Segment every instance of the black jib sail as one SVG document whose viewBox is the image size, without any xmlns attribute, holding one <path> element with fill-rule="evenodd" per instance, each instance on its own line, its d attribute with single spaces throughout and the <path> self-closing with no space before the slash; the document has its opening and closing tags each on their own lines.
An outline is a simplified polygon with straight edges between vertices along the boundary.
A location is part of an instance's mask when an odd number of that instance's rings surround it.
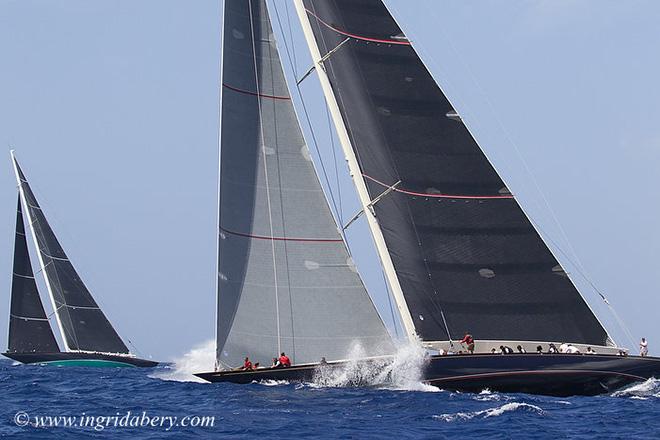
<svg viewBox="0 0 660 440">
<path fill-rule="evenodd" d="M 224 16 L 221 145 L 217 334 L 217 363 L 226 366 L 241 365 L 244 356 L 268 366 L 272 358 L 284 350 L 296 364 L 346 358 L 355 342 L 363 348 L 361 355 L 368 356 L 392 352 L 391 340 L 358 275 L 329 209 L 298 123 L 286 83 L 265 2 L 261 0 L 226 0 Z"/>
<path fill-rule="evenodd" d="M 21 202 L 19 197 L 17 210 L 16 233 L 14 251 L 9 332 L 8 352 L 13 353 L 40 352 L 52 353 L 60 351 L 58 346 L 40 298 L 30 260 L 22 212 Z"/>
<path fill-rule="evenodd" d="M 533 341 L 568 341 L 598 345 L 608 344 L 608 335 L 520 207 L 384 5 L 381 0 L 304 0 L 298 4 L 310 44 L 315 61 L 322 67 L 329 82 L 326 92 L 337 105 L 341 115 L 335 122 L 344 129 L 359 167 L 358 185 L 365 185 L 372 200 L 388 189 L 389 193 L 373 205 L 378 226 L 386 245 L 381 251 L 381 259 L 390 259 L 414 329 L 426 341 L 441 341 L 454 338 L 467 329 L 479 339 Z"/>
<path fill-rule="evenodd" d="M 100 309 L 68 258 L 57 239 L 31 189 L 23 172 L 14 157 L 15 168 L 20 184 L 20 190 L 37 247 L 42 270 L 45 274 L 46 285 L 52 298 L 59 325 L 62 332 L 67 351 L 76 350 L 112 353 L 129 353 L 128 349 Z"/>
</svg>

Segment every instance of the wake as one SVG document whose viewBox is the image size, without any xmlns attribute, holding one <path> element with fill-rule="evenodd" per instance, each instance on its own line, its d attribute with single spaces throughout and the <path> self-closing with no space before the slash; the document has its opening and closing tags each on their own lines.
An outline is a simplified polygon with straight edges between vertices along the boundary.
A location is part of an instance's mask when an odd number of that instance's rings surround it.
<svg viewBox="0 0 660 440">
<path fill-rule="evenodd" d="M 193 375 L 194 373 L 213 370 L 215 359 L 215 342 L 210 340 L 196 346 L 179 358 L 176 359 L 173 364 L 153 373 L 150 377 L 168 381 L 187 382 L 196 382 L 205 383 L 207 382 Z"/>
<path fill-rule="evenodd" d="M 611 397 L 620 397 L 638 399 L 643 399 L 645 400 L 652 397 L 655 398 L 660 398 L 660 379 L 650 378 L 644 382 L 635 384 L 611 394 Z"/>
</svg>

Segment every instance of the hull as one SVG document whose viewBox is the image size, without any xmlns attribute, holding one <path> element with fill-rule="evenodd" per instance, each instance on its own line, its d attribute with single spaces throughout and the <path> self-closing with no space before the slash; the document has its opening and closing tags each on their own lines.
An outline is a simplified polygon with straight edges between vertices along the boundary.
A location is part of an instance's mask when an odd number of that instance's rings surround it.
<svg viewBox="0 0 660 440">
<path fill-rule="evenodd" d="M 600 355 L 544 354 L 513 354 L 509 355 L 489 354 L 437 356 L 430 357 L 423 374 L 423 382 L 445 389 L 470 392 L 479 392 L 484 389 L 513 393 L 517 392 L 558 396 L 583 395 L 596 395 L 611 392 L 629 384 L 646 380 L 652 377 L 660 377 L 660 359 L 651 357 Z M 231 371 L 200 373 L 195 375 L 210 382 L 248 383 L 264 380 L 308 381 L 313 380 L 318 365 L 305 365 L 279 369 L 264 369 L 253 371 Z M 324 368 L 340 369 L 344 366 L 344 362 L 334 362 Z"/>
<path fill-rule="evenodd" d="M 96 353 L 63 352 L 45 353 L 10 353 L 6 352 L 1 354 L 9 358 L 24 364 L 43 364 L 61 366 L 107 367 L 154 367 L 158 365 L 158 362 L 132 357 L 112 354 Z"/>
</svg>

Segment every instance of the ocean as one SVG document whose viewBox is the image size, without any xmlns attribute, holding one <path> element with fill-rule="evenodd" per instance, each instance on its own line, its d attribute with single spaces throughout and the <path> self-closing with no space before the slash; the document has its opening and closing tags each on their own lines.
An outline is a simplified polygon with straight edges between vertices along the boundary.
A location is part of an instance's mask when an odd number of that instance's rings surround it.
<svg viewBox="0 0 660 440">
<path fill-rule="evenodd" d="M 130 438 L 134 439 L 265 438 L 388 438 L 392 439 L 413 438 L 564 439 L 624 438 L 631 439 L 660 439 L 660 381 L 653 379 L 604 396 L 559 398 L 521 394 L 503 394 L 485 390 L 477 394 L 445 391 L 419 383 L 413 378 L 419 365 L 415 362 L 402 362 L 397 365 L 400 380 L 361 388 L 343 386 L 347 377 L 334 377 L 321 383 L 258 383 L 247 385 L 198 383 L 189 373 L 208 369 L 209 346 L 196 348 L 175 363 L 151 369 L 123 368 L 104 369 L 18 365 L 9 360 L 0 360 L 0 437 L 26 439 Z M 408 352 L 402 355 L 408 360 L 415 355 Z"/>
</svg>

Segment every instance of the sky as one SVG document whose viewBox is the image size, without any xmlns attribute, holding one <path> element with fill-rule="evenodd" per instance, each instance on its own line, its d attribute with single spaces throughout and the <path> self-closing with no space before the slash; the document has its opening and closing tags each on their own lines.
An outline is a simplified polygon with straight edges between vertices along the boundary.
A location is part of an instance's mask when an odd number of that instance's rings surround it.
<svg viewBox="0 0 660 440">
<path fill-rule="evenodd" d="M 219 1 L 147 0 L 84 1 L 0 0 L 0 151 L 6 150 L 5 161 L 0 160 L 0 279 L 5 279 L 5 300 L 0 300 L 0 330 L 4 333 L 7 326 L 17 188 L 8 156 L 12 147 L 65 250 L 114 326 L 139 354 L 161 360 L 171 359 L 214 337 L 220 44 L 222 8 Z M 484 150 L 618 343 L 631 346 L 629 339 L 584 276 L 606 295 L 635 340 L 647 336 L 652 353 L 660 335 L 660 322 L 654 319 L 660 304 L 657 285 L 660 207 L 660 112 L 659 3 L 652 0 L 473 1 L 387 0 L 387 5 Z M 341 203 L 337 216 L 344 221 L 356 212 L 358 204 L 337 141 L 330 127 L 317 79 L 313 74 L 300 85 L 312 124 L 302 123 L 315 160 L 329 171 L 322 182 Z M 312 65 L 291 1 L 268 0 L 277 7 L 281 28 L 271 7 L 276 35 L 289 80 L 300 76 Z M 350 228 L 348 238 L 360 271 L 385 321 L 393 328 L 388 298 L 369 234 L 362 220 Z M 291 92 L 300 111 L 301 99 L 295 89 Z M 291 50 L 289 59 L 283 48 L 285 39 Z"/>
</svg>

